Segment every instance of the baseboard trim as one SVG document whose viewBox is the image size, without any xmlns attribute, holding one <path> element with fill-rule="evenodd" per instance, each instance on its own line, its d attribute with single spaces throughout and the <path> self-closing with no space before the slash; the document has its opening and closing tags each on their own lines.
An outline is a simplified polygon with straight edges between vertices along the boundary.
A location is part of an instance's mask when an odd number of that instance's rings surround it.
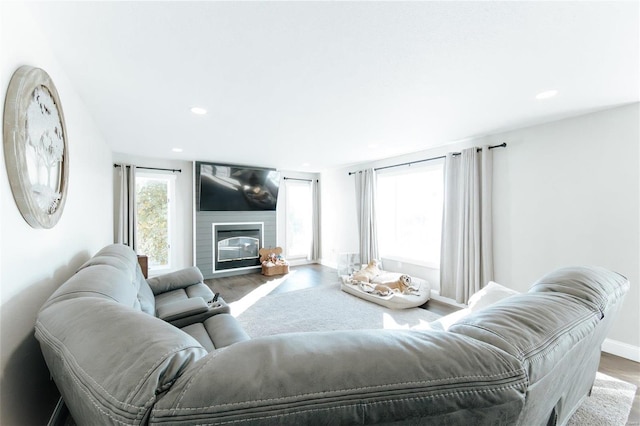
<svg viewBox="0 0 640 426">
<path fill-rule="evenodd" d="M 440 292 L 437 290 L 431 290 L 430 298 L 441 303 L 463 309 L 468 307 L 467 305 L 458 303 L 454 300 L 446 297 L 440 296 Z"/>
<path fill-rule="evenodd" d="M 610 339 L 605 339 L 602 345 L 602 351 L 614 355 L 624 358 L 628 359 L 635 362 L 640 362 L 640 347 L 631 345 L 626 343 Z"/>
<path fill-rule="evenodd" d="M 324 266 L 331 267 L 329 268 L 337 269 L 337 262 L 335 261 L 330 261 L 326 259 L 322 258 L 321 257 L 318 261 L 318 263 Z"/>
</svg>

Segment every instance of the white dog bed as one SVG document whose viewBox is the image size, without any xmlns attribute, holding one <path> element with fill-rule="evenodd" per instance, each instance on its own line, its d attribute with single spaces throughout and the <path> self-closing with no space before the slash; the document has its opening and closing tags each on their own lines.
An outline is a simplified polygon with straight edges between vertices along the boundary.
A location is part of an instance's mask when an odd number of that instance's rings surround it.
<svg viewBox="0 0 640 426">
<path fill-rule="evenodd" d="M 360 298 L 386 307 L 392 309 L 405 309 L 420 306 L 427 302 L 430 297 L 430 288 L 427 282 L 421 279 L 412 277 L 411 282 L 411 286 L 418 289 L 410 294 L 393 293 L 384 296 L 371 293 L 364 290 L 358 282 L 354 282 L 347 276 L 342 276 L 341 290 Z M 396 280 L 403 274 L 386 272 L 372 280 L 373 285 Z"/>
</svg>

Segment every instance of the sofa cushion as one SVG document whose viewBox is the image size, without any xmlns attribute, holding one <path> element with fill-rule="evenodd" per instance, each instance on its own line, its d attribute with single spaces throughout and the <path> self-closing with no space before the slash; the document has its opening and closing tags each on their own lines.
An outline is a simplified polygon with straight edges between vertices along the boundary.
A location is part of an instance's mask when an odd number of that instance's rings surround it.
<svg viewBox="0 0 640 426">
<path fill-rule="evenodd" d="M 179 302 L 188 299 L 185 289 L 178 289 L 162 293 L 154 296 L 156 308 L 156 312 L 160 306 L 168 305 L 169 304 Z"/>
<path fill-rule="evenodd" d="M 213 292 L 206 284 L 202 283 L 198 283 L 185 288 L 186 293 L 189 298 L 199 297 L 203 299 L 207 302 L 212 300 L 214 296 Z"/>
<path fill-rule="evenodd" d="M 209 352 L 215 351 L 215 346 L 211 338 L 208 334 L 206 329 L 202 323 L 195 323 L 182 328 L 181 329 L 182 331 L 188 334 L 196 340 Z"/>
<path fill-rule="evenodd" d="M 212 339 L 217 349 L 218 348 L 222 348 L 243 341 L 251 339 L 233 316 L 229 314 L 218 314 L 207 319 L 204 323 L 207 332 Z"/>
<path fill-rule="evenodd" d="M 157 307 L 157 317 L 163 320 L 170 322 L 177 319 L 192 316 L 201 313 L 206 312 L 208 309 L 207 303 L 203 299 L 198 297 L 199 298 L 191 298 L 185 299 L 172 303 L 164 304 Z"/>
<path fill-rule="evenodd" d="M 193 337 L 206 349 L 210 352 L 214 350 L 226 347 L 232 344 L 251 339 L 249 337 L 234 317 L 228 314 L 219 314 L 211 317 L 203 323 L 194 323 L 181 329 Z"/>
</svg>

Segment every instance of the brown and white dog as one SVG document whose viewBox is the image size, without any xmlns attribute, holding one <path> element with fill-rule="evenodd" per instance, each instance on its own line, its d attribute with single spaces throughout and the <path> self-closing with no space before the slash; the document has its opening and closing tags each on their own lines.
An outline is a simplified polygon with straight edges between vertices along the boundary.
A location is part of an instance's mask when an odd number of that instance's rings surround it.
<svg viewBox="0 0 640 426">
<path fill-rule="evenodd" d="M 381 271 L 378 266 L 379 262 L 376 260 L 371 260 L 366 267 L 357 272 L 353 274 L 352 280 L 358 282 L 369 283 L 372 279 L 381 274 Z"/>
<path fill-rule="evenodd" d="M 407 275 L 403 274 L 395 281 L 387 282 L 375 285 L 374 290 L 382 295 L 386 295 L 392 292 L 401 293 L 406 293 L 408 289 L 412 289 L 411 284 L 411 277 Z"/>
</svg>

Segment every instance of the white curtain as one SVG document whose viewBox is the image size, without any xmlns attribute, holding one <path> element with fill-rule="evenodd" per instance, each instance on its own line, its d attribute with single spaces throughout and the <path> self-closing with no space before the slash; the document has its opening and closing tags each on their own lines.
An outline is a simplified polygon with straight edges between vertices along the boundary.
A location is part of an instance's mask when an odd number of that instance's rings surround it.
<svg viewBox="0 0 640 426">
<path fill-rule="evenodd" d="M 440 276 L 441 284 L 441 295 L 455 300 L 459 303 L 467 303 L 470 296 L 493 279 L 492 201 L 492 153 L 488 147 L 483 147 L 480 153 L 476 147 L 461 151 L 460 155 L 447 154 L 445 161 L 444 203 Z"/>
<path fill-rule="evenodd" d="M 320 184 L 318 179 L 316 179 L 311 181 L 312 197 L 312 244 L 310 254 L 310 260 L 314 261 L 318 261 L 321 255 L 320 236 L 320 213 L 321 209 L 320 188 Z"/>
<path fill-rule="evenodd" d="M 128 245 L 136 252 L 136 228 L 135 205 L 135 181 L 136 167 L 133 165 L 120 164 L 114 169 L 118 172 L 117 179 L 115 201 L 116 206 L 115 229 L 115 242 Z"/>
<path fill-rule="evenodd" d="M 365 170 L 355 173 L 359 238 L 359 245 L 360 261 L 365 264 L 374 259 L 379 259 L 378 245 L 376 225 L 375 206 L 376 174 L 373 168 Z"/>
</svg>

